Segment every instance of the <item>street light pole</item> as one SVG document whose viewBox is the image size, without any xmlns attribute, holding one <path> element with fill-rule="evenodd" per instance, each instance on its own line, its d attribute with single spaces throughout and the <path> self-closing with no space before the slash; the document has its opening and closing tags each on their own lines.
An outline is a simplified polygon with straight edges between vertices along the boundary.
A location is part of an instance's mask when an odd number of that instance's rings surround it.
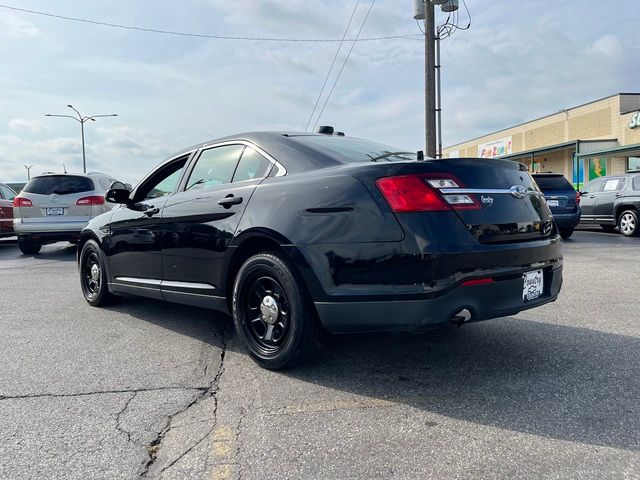
<svg viewBox="0 0 640 480">
<path fill-rule="evenodd" d="M 70 104 L 66 105 L 73 110 L 78 116 L 67 115 L 49 114 L 45 114 L 45 116 L 50 117 L 57 117 L 70 118 L 80 123 L 81 127 L 82 152 L 83 166 L 83 172 L 86 173 L 86 160 L 85 145 L 84 124 L 88 121 L 95 121 L 96 118 L 105 117 L 115 117 L 119 114 L 106 114 L 100 115 L 84 116 L 75 108 Z"/>
<path fill-rule="evenodd" d="M 30 169 L 34 166 L 32 165 L 24 165 L 25 169 L 27 170 L 28 176 L 28 180 L 30 180 Z"/>
</svg>

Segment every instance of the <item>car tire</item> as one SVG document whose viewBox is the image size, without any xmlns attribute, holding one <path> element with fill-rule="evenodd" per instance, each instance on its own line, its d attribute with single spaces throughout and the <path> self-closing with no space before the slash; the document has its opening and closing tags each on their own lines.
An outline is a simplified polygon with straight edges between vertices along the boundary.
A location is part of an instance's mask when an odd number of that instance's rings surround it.
<svg viewBox="0 0 640 480">
<path fill-rule="evenodd" d="M 262 253 L 250 257 L 241 267 L 235 279 L 233 291 L 233 316 L 236 332 L 245 345 L 252 359 L 263 368 L 277 370 L 288 368 L 298 363 L 314 351 L 318 345 L 322 330 L 313 304 L 305 287 L 291 263 L 282 255 L 277 253 Z"/>
<path fill-rule="evenodd" d="M 80 255 L 79 265 L 81 288 L 84 297 L 89 304 L 96 307 L 107 305 L 113 302 L 116 297 L 108 291 L 107 278 L 104 259 L 100 248 L 97 242 L 93 240 L 88 240 L 83 246 Z"/>
<path fill-rule="evenodd" d="M 621 233 L 626 236 L 631 237 L 640 235 L 640 225 L 639 221 L 638 212 L 634 210 L 625 210 L 620 216 L 618 220 L 618 227 Z"/>
<path fill-rule="evenodd" d="M 616 225 L 604 224 L 600 224 L 600 227 L 606 232 L 607 232 L 611 233 L 615 231 L 616 227 Z"/>
<path fill-rule="evenodd" d="M 38 253 L 41 249 L 42 245 L 29 239 L 22 239 L 18 238 L 18 246 L 24 255 L 33 255 Z"/>
<path fill-rule="evenodd" d="M 574 229 L 572 228 L 570 229 L 561 229 L 560 232 L 561 237 L 566 240 L 567 239 L 571 237 L 574 232 Z"/>
</svg>

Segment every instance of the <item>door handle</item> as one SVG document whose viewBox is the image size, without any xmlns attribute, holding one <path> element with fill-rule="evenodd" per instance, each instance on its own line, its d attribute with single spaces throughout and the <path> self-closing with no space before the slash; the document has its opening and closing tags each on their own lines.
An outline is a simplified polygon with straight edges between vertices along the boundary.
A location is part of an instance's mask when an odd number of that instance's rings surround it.
<svg viewBox="0 0 640 480">
<path fill-rule="evenodd" d="M 155 208 L 151 207 L 150 208 L 146 210 L 143 212 L 145 216 L 150 217 L 160 212 L 159 208 Z"/>
<path fill-rule="evenodd" d="M 242 197 L 236 197 L 232 194 L 229 194 L 224 198 L 218 201 L 218 204 L 226 208 L 230 208 L 232 205 L 236 205 L 242 203 L 243 199 Z"/>
<path fill-rule="evenodd" d="M 589 198 L 595 198 L 595 195 L 589 195 Z"/>
</svg>

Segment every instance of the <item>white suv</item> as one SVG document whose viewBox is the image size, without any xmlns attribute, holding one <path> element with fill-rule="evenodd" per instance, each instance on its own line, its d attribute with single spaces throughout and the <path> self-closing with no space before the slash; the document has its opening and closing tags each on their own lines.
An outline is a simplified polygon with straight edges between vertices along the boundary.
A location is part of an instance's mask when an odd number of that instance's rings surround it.
<svg viewBox="0 0 640 480">
<path fill-rule="evenodd" d="M 104 194 L 116 180 L 102 173 L 77 174 L 56 174 L 52 173 L 33 177 L 13 201 L 14 230 L 18 236 L 18 246 L 25 255 L 38 253 L 42 245 L 59 241 L 69 241 L 75 244 L 81 231 L 92 218 L 111 209 L 113 205 L 105 203 Z"/>
</svg>

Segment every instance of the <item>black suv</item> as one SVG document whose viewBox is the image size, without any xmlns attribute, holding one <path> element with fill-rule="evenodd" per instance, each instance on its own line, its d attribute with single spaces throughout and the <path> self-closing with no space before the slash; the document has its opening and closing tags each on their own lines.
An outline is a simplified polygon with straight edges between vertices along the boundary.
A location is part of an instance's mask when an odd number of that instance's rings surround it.
<svg viewBox="0 0 640 480">
<path fill-rule="evenodd" d="M 581 198 L 574 188 L 562 174 L 558 173 L 534 173 L 532 175 L 544 195 L 548 205 L 554 217 L 555 222 L 563 239 L 568 239 L 573 233 L 580 220 L 581 214 L 580 202 Z"/>
<path fill-rule="evenodd" d="M 582 213 L 580 221 L 581 225 L 590 225 L 597 224 L 607 231 L 612 231 L 617 227 L 624 236 L 636 236 L 640 234 L 640 224 L 638 211 L 640 207 L 640 172 L 632 173 L 613 176 L 599 177 L 586 184 L 580 191 Z"/>
</svg>

